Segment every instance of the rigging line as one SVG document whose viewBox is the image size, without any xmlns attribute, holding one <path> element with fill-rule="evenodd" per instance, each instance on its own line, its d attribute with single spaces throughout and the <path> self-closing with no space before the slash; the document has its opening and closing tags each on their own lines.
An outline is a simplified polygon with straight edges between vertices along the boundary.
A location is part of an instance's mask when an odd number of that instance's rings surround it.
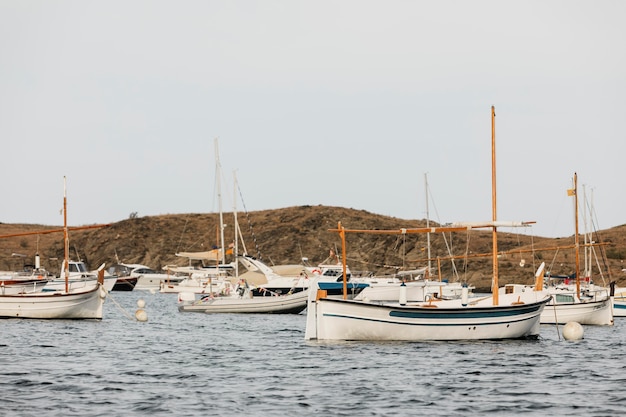
<svg viewBox="0 0 626 417">
<path fill-rule="evenodd" d="M 534 235 L 531 229 L 530 239 L 531 237 L 531 248 L 532 258 L 533 270 L 535 270 L 536 272 L 537 269 L 535 261 L 536 261 L 535 256 L 534 237 Z"/>
<path fill-rule="evenodd" d="M 437 219 L 437 223 L 441 224 L 440 216 L 439 216 L 436 204 L 432 195 L 431 191 L 429 186 L 427 191 L 430 198 L 429 199 L 432 203 L 435 212 L 435 216 Z M 443 237 L 446 248 L 450 257 L 452 257 L 452 252 L 451 247 L 446 237 L 445 232 L 442 232 Z M 453 257 L 451 260 L 453 275 L 459 281 L 459 274 Z"/>
<path fill-rule="evenodd" d="M 591 221 L 592 225 L 592 235 L 595 235 L 597 243 L 602 243 L 602 239 L 600 238 L 599 231 L 597 216 L 595 209 L 593 209 L 593 205 L 591 205 L 590 212 Z M 608 257 L 606 253 L 606 248 L 602 247 L 600 249 L 603 266 L 603 269 L 607 271 L 609 281 L 611 281 L 612 277 L 610 268 L 608 264 Z M 595 252 L 595 248 L 591 247 L 593 252 L 596 257 L 596 263 L 598 263 L 598 258 Z M 602 270 L 599 265 L 597 265 L 604 282 L 604 278 L 602 275 Z"/>
<path fill-rule="evenodd" d="M 550 264 L 549 271 L 552 271 L 554 266 L 555 261 L 556 263 L 556 258 L 558 254 L 559 250 L 558 247 L 555 252 L 554 256 Z"/>
<path fill-rule="evenodd" d="M 257 255 L 256 257 L 260 260 L 264 259 L 262 257 L 260 248 L 258 244 L 256 236 L 252 227 L 252 223 L 250 219 L 249 213 L 246 207 L 246 205 L 242 194 L 241 189 L 237 183 L 237 189 L 239 193 L 243 208 L 246 215 L 246 219 L 248 223 L 249 230 L 251 234 L 255 249 L 256 249 Z"/>
<path fill-rule="evenodd" d="M 388 268 L 393 269 L 400 270 L 403 268 L 402 267 L 395 265 L 381 264 L 367 261 L 361 260 L 354 258 L 350 258 L 346 257 L 346 261 L 353 262 L 357 264 L 362 264 L 370 266 L 374 266 L 382 268 Z"/>
<path fill-rule="evenodd" d="M 189 219 L 189 214 L 188 214 L 185 219 L 185 223 L 182 230 L 176 250 L 176 253 L 178 253 L 180 248 L 181 243 L 182 245 L 182 240 L 184 236 Z"/>
</svg>

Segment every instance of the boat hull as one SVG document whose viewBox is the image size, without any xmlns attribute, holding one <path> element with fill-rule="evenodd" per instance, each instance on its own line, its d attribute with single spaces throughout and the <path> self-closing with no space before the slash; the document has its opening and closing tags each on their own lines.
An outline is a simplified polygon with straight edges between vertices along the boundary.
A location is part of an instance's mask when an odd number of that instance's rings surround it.
<svg viewBox="0 0 626 417">
<path fill-rule="evenodd" d="M 459 302 L 424 303 L 417 305 L 386 304 L 327 298 L 309 299 L 307 324 L 305 339 L 330 340 L 424 341 L 429 340 L 466 340 L 509 339 L 531 337 L 539 335 L 540 315 L 549 299 L 547 295 L 543 297 L 534 297 L 533 302 L 523 303 L 503 299 L 500 306 L 484 305 L 469 305 L 463 306 Z"/>
<path fill-rule="evenodd" d="M 66 293 L 45 292 L 34 294 L 6 295 L 0 296 L 0 318 L 58 319 L 102 319 L 103 306 L 107 293 L 102 286 L 98 285 L 86 291 Z"/>
<path fill-rule="evenodd" d="M 608 298 L 600 301 L 589 301 L 573 303 L 562 303 L 548 304 L 542 313 L 540 319 L 542 324 L 564 324 L 570 322 L 577 322 L 583 325 L 614 325 L 613 315 L 612 300 Z"/>
<path fill-rule="evenodd" d="M 249 298 L 240 298 L 236 296 L 217 297 L 213 298 L 209 297 L 190 303 L 183 303 L 179 305 L 179 312 L 220 313 L 254 313 L 277 314 L 297 314 L 303 311 L 307 307 L 308 292 L 300 292 L 282 296 L 261 296 Z"/>
<path fill-rule="evenodd" d="M 626 289 L 622 288 L 615 288 L 614 305 L 614 310 L 613 308 L 614 317 L 626 317 Z"/>
<path fill-rule="evenodd" d="M 129 277 L 119 278 L 119 276 L 115 284 L 112 288 L 112 291 L 133 291 L 137 283 L 138 278 L 136 277 Z"/>
</svg>

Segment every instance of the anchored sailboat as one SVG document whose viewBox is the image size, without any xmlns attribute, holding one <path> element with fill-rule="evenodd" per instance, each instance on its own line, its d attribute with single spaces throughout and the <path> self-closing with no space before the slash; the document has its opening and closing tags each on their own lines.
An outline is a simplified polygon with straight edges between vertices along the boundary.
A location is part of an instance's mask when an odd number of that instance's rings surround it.
<svg viewBox="0 0 626 417">
<path fill-rule="evenodd" d="M 63 228 L 65 248 L 65 286 L 64 291 L 46 292 L 26 294 L 0 295 L 0 317 L 5 318 L 65 319 L 102 319 L 103 313 L 103 305 L 108 292 L 103 288 L 104 271 L 100 271 L 98 282 L 85 289 L 72 291 L 69 285 L 69 270 L 67 266 L 69 258 L 69 242 L 67 220 L 67 196 L 64 177 L 64 198 L 63 202 L 64 224 Z"/>
<path fill-rule="evenodd" d="M 314 285 L 309 294 L 305 340 L 405 340 L 409 341 L 438 340 L 508 339 L 535 336 L 539 334 L 539 317 L 550 297 L 545 291 L 529 291 L 522 294 L 498 294 L 497 226 L 524 226 L 530 223 L 506 223 L 497 221 L 496 210 L 495 152 L 495 110 L 492 106 L 492 222 L 472 224 L 459 224 L 446 227 L 387 230 L 347 230 L 340 224 L 333 231 L 339 233 L 342 243 L 342 259 L 346 260 L 346 233 L 397 234 L 463 231 L 480 228 L 491 228 L 493 245 L 493 292 L 491 296 L 469 301 L 467 294 L 456 300 L 433 300 L 417 303 L 408 303 L 402 286 L 398 286 L 398 303 L 378 303 L 354 300 L 329 298 Z M 344 261 L 344 284 L 345 280 L 345 265 Z"/>
</svg>

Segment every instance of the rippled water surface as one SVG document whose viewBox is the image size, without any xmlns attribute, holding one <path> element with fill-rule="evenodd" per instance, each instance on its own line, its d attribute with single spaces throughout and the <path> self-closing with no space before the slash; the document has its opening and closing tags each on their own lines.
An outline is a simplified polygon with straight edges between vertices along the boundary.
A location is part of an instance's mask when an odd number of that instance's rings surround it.
<svg viewBox="0 0 626 417">
<path fill-rule="evenodd" d="M 370 342 L 321 343 L 304 341 L 305 315 L 209 315 L 177 312 L 175 295 L 113 292 L 106 303 L 103 321 L 51 321 L 11 319 L 1 321 L 0 358 L 0 416 L 184 416 L 462 416 L 473 415 L 602 416 L 623 415 L 626 408 L 626 319 L 617 319 L 614 327 L 585 327 L 585 339 L 575 342 L 563 340 L 555 326 L 542 326 L 539 340 L 471 342 L 374 343 Z M 138 299 L 146 300 L 147 322 L 133 321 Z"/>
</svg>

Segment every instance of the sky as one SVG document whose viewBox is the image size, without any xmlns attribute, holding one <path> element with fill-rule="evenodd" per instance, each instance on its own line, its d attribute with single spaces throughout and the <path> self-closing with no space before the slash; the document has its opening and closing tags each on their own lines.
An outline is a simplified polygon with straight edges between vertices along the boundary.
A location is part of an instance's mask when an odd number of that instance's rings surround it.
<svg viewBox="0 0 626 417">
<path fill-rule="evenodd" d="M 224 211 L 253 211 L 305 205 L 328 205 L 364 210 L 405 220 L 429 218 L 440 223 L 492 220 L 491 106 L 495 106 L 497 218 L 504 221 L 537 221 L 533 228 L 510 231 L 552 238 L 574 234 L 574 205 L 567 193 L 577 172 L 580 204 L 592 209 L 595 230 L 626 224 L 623 164 L 626 151 L 626 1 L 433 1 L 407 0 L 227 1 L 91 0 L 84 1 L 0 0 L 0 119 L 2 194 L 0 222 L 61 225 L 65 176 L 67 183 L 68 224 L 74 226 L 122 221 L 132 216 L 219 212 L 220 200 Z M 221 170 L 221 199 L 217 197 L 216 142 Z"/>
</svg>

